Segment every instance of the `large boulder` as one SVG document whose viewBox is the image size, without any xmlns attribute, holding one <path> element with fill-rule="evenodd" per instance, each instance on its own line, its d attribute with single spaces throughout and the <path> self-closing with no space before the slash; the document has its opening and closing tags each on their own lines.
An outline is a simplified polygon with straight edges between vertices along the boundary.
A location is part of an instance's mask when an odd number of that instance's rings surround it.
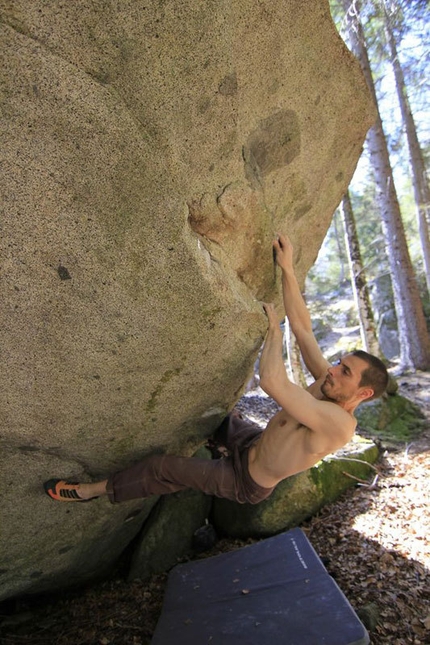
<svg viewBox="0 0 430 645">
<path fill-rule="evenodd" d="M 78 582 L 100 572 L 119 553 L 118 541 L 101 561 L 93 556 L 119 538 L 125 546 L 139 528 L 123 528 L 143 521 L 153 501 L 112 508 L 106 500 L 65 509 L 44 496 L 41 481 L 53 476 L 98 478 L 155 449 L 191 454 L 236 401 L 250 373 L 267 326 L 259 300 L 281 300 L 270 247 L 275 231 L 288 231 L 296 247 L 298 276 L 301 280 L 314 261 L 332 215 L 352 176 L 374 109 L 358 65 L 336 33 L 326 0 L 305 3 L 301 0 L 182 1 L 114 3 L 89 0 L 67 2 L 15 0 L 1 6 L 2 78 L 2 192 L 5 211 L 1 234 L 2 294 L 1 476 L 0 597 Z"/>
</svg>

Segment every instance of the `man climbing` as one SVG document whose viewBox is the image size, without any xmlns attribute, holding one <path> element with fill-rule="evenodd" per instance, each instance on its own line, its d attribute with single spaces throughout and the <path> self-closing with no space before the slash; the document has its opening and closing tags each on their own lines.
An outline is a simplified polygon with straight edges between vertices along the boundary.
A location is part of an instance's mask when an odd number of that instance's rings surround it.
<svg viewBox="0 0 430 645">
<path fill-rule="evenodd" d="M 377 358 L 360 350 L 350 353 L 333 366 L 325 360 L 313 334 L 310 316 L 300 291 L 293 267 L 293 249 L 288 237 L 279 234 L 273 243 L 277 262 L 282 272 L 283 299 L 286 313 L 306 365 L 315 380 L 306 390 L 292 383 L 287 377 L 282 354 L 282 333 L 274 306 L 270 304 L 263 304 L 268 320 L 268 329 L 260 361 L 260 387 L 282 407 L 272 418 L 264 431 L 234 411 L 226 418 L 214 436 L 215 441 L 229 449 L 230 456 L 212 460 L 162 455 L 150 455 L 132 466 L 96 483 L 74 483 L 52 478 L 44 484 L 45 491 L 53 499 L 59 501 L 84 501 L 107 494 L 111 502 L 121 502 L 137 498 L 170 493 L 189 488 L 242 503 L 257 503 L 267 498 L 280 481 L 312 466 L 323 457 L 345 445 L 353 436 L 357 423 L 353 413 L 360 402 L 382 396 L 388 383 L 388 373 L 383 363 Z"/>
</svg>

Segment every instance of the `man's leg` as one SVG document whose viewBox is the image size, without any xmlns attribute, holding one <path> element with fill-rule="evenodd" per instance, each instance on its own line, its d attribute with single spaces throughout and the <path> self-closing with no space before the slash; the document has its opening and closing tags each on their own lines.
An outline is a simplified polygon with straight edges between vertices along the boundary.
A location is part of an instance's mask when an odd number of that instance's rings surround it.
<svg viewBox="0 0 430 645">
<path fill-rule="evenodd" d="M 210 495 L 236 500 L 238 496 L 238 487 L 231 459 L 210 460 L 157 454 L 149 456 L 138 463 L 114 474 L 107 479 L 93 484 L 74 484 L 60 480 L 51 480 L 44 485 L 45 490 L 50 497 L 58 501 L 81 501 L 107 494 L 111 502 L 120 502 L 138 498 L 144 498 L 154 495 L 163 495 L 190 488 L 201 491 Z"/>
<path fill-rule="evenodd" d="M 230 459 L 220 459 L 216 460 L 181 457 L 170 455 L 150 455 L 140 462 L 109 477 L 107 484 L 107 492 L 111 502 L 120 502 L 152 495 L 163 495 L 190 488 L 195 490 L 199 490 L 207 494 L 236 500 L 237 488 L 234 470 Z"/>
<path fill-rule="evenodd" d="M 153 455 L 130 467 L 113 475 L 106 480 L 92 484 L 73 484 L 60 480 L 51 480 L 45 483 L 45 490 L 51 498 L 60 501 L 81 501 L 108 494 L 111 501 L 117 502 L 155 495 L 162 495 L 190 488 L 201 491 L 207 494 L 222 497 L 242 503 L 246 501 L 253 503 L 254 494 L 245 483 L 247 476 L 242 471 L 241 461 L 247 474 L 247 449 L 260 437 L 262 430 L 256 424 L 244 418 L 237 411 L 233 411 L 224 421 L 214 435 L 215 441 L 224 445 L 233 453 L 232 457 L 212 460 L 206 460 L 166 455 Z M 267 489 L 258 488 L 257 498 L 265 496 Z M 257 486 L 251 479 L 251 487 Z"/>
</svg>

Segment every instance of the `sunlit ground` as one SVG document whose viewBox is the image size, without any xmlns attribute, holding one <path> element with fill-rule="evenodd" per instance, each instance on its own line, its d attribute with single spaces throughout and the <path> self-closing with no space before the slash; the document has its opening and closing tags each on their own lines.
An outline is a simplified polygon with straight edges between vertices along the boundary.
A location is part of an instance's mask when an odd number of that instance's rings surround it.
<svg viewBox="0 0 430 645">
<path fill-rule="evenodd" d="M 364 536 L 375 540 L 387 549 L 392 549 L 406 557 L 415 559 L 430 569 L 430 452 L 420 454 L 409 457 L 406 453 L 404 455 L 388 456 L 387 460 L 394 468 L 393 478 L 390 482 L 382 480 L 377 493 L 369 493 L 376 498 L 365 514 L 358 515 L 354 520 L 352 526 Z M 399 507 L 399 492 L 401 496 L 402 503 Z"/>
</svg>

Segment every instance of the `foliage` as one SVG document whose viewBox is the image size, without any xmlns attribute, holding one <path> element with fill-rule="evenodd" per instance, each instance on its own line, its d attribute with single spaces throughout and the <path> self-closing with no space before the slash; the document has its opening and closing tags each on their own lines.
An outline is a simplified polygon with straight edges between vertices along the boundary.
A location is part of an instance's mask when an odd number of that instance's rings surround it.
<svg viewBox="0 0 430 645">
<path fill-rule="evenodd" d="M 345 325 L 345 306 L 338 304 L 344 300 L 352 301 L 352 289 L 347 260 L 345 244 L 337 210 L 320 251 L 316 262 L 309 272 L 306 281 L 306 292 L 308 303 L 313 310 L 314 315 L 323 315 L 326 321 L 331 320 L 335 327 L 337 315 L 339 325 Z M 365 186 L 361 195 L 357 193 L 351 193 L 351 199 L 355 216 L 363 264 L 372 297 L 372 286 L 377 279 L 389 273 L 388 261 L 386 255 L 384 238 L 382 232 L 379 213 L 375 201 L 375 189 L 374 184 L 369 182 Z M 349 317 L 351 324 L 358 324 L 357 313 L 352 313 Z"/>
</svg>

